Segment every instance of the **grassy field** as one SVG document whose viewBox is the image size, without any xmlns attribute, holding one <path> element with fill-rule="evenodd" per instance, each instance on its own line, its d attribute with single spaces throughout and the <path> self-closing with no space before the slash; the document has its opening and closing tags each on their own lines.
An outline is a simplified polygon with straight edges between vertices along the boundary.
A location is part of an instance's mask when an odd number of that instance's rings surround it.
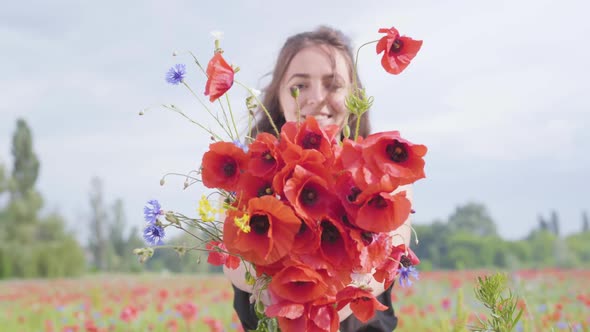
<svg viewBox="0 0 590 332">
<path fill-rule="evenodd" d="M 229 283 L 221 275 L 101 275 L 77 279 L 9 281 L 0 282 L 0 331 L 50 332 L 54 331 L 240 331 L 241 327 L 232 309 L 232 292 Z M 590 270 L 545 270 L 541 271 L 519 271 L 510 274 L 511 288 L 522 298 L 518 305 L 525 309 L 525 314 L 516 331 L 590 331 Z M 483 317 L 487 312 L 474 299 L 473 288 L 476 277 L 491 273 L 490 271 L 448 271 L 422 273 L 419 280 L 410 288 L 396 288 L 394 292 L 394 307 L 400 319 L 398 331 L 451 331 L 463 315 L 468 322 L 474 323 L 479 315 Z"/>
</svg>

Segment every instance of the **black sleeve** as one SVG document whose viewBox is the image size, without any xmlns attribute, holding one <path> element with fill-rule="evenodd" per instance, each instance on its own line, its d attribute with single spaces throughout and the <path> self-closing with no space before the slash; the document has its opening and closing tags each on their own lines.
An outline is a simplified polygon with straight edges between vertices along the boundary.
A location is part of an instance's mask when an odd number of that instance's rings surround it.
<svg viewBox="0 0 590 332">
<path fill-rule="evenodd" d="M 377 297 L 377 300 L 389 308 L 384 311 L 377 311 L 375 315 L 372 319 L 365 323 L 360 322 L 353 314 L 340 323 L 340 332 L 391 332 L 396 328 L 398 320 L 393 309 L 391 298 L 392 285 L 383 293 Z M 251 294 L 243 291 L 232 285 L 234 292 L 234 300 L 233 305 L 244 330 L 255 330 L 258 323 L 258 319 L 255 312 L 254 305 L 250 303 L 250 298 Z"/>
<path fill-rule="evenodd" d="M 255 311 L 254 304 L 250 302 L 250 298 L 251 294 L 240 289 L 236 287 L 232 284 L 234 292 L 234 297 L 233 306 L 243 327 L 244 331 L 254 330 L 257 328 L 258 320 Z"/>
<path fill-rule="evenodd" d="M 375 298 L 379 301 L 388 308 L 383 311 L 376 311 L 375 316 L 364 324 L 360 321 L 352 314 L 340 323 L 340 332 L 390 332 L 396 329 L 398 320 L 395 314 L 392 304 L 391 295 L 393 284 L 381 294 Z"/>
</svg>

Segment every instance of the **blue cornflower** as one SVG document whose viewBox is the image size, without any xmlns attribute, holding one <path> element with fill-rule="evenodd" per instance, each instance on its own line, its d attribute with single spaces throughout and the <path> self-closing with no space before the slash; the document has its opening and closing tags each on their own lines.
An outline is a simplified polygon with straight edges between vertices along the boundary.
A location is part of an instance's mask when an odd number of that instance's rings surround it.
<svg viewBox="0 0 590 332">
<path fill-rule="evenodd" d="M 408 287 L 412 285 L 412 281 L 411 281 L 410 277 L 412 277 L 416 280 L 419 280 L 419 276 L 418 272 L 414 266 L 411 266 L 407 267 L 403 266 L 398 270 L 399 274 L 399 282 L 402 287 Z"/>
<path fill-rule="evenodd" d="M 242 142 L 238 140 L 235 140 L 233 141 L 234 145 L 235 145 L 241 149 L 246 153 L 248 152 L 248 146 L 243 143 Z"/>
<path fill-rule="evenodd" d="M 171 84 L 176 85 L 177 85 L 183 81 L 186 73 L 186 66 L 183 64 L 176 64 L 175 66 L 170 68 L 166 75 L 166 81 Z"/>
<path fill-rule="evenodd" d="M 150 224 L 144 229 L 143 236 L 146 242 L 151 245 L 160 245 L 164 242 L 162 242 L 162 238 L 164 238 L 165 234 L 164 230 L 162 227 L 155 224 Z"/>
<path fill-rule="evenodd" d="M 158 216 L 163 214 L 163 211 L 160 204 L 157 200 L 149 200 L 144 208 L 144 215 L 145 221 L 149 223 L 150 224 L 154 224 L 156 221 Z"/>
</svg>

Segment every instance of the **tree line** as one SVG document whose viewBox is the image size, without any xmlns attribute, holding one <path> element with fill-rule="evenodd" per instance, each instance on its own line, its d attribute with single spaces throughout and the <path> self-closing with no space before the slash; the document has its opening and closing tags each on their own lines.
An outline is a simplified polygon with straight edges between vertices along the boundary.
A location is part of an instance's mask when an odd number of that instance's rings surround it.
<svg viewBox="0 0 590 332">
<path fill-rule="evenodd" d="M 538 224 L 524 239 L 514 240 L 504 240 L 499 235 L 495 224 L 486 208 L 483 204 L 473 202 L 458 207 L 446 220 L 437 220 L 429 224 L 413 225 L 419 237 L 419 244 L 411 246 L 422 262 L 422 268 L 435 269 L 492 268 L 492 267 L 509 269 L 558 267 L 565 268 L 590 268 L 590 231 L 588 215 L 585 211 L 581 213 L 579 232 L 565 236 L 560 235 L 560 220 L 557 211 L 551 211 L 548 218 L 538 216 Z"/>
<path fill-rule="evenodd" d="M 24 278 L 78 276 L 86 273 L 115 272 L 131 273 L 146 271 L 164 271 L 189 273 L 202 272 L 219 272 L 220 269 L 204 263 L 206 256 L 201 252 L 178 253 L 173 250 L 157 250 L 152 258 L 144 264 L 139 263 L 132 249 L 145 246 L 139 227 L 128 227 L 124 211 L 124 203 L 120 198 L 110 202 L 105 199 L 101 178 L 91 178 L 88 196 L 88 214 L 84 222 L 88 231 L 88 240 L 83 244 L 66 226 L 65 220 L 57 211 L 42 215 L 43 199 L 36 186 L 41 164 L 34 150 L 32 131 L 23 119 L 18 119 L 12 139 L 12 166 L 10 170 L 0 159 L 0 278 Z M 490 267 L 511 268 L 574 267 L 590 267 L 590 235 L 588 214 L 582 213 L 580 232 L 564 237 L 560 235 L 558 212 L 552 211 L 547 218 L 538 216 L 538 225 L 525 239 L 514 241 L 503 240 L 497 233 L 496 225 L 483 204 L 469 203 L 457 208 L 447 220 L 436 220 L 429 224 L 413 225 L 420 238 L 419 244 L 411 246 L 422 261 L 421 269 L 453 269 Z M 168 244 L 189 244 L 194 242 L 188 234 L 180 232 L 167 236 Z"/>
</svg>

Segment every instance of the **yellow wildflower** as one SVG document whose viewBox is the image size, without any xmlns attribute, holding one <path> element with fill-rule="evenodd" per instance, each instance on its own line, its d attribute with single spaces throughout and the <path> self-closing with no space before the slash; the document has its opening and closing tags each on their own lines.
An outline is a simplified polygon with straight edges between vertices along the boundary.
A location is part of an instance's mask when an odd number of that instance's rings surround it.
<svg viewBox="0 0 590 332">
<path fill-rule="evenodd" d="M 215 215 L 218 211 L 212 207 L 209 201 L 205 195 L 202 195 L 201 199 L 199 202 L 198 212 L 200 217 L 203 222 L 213 222 L 215 219 Z"/>
<path fill-rule="evenodd" d="M 234 217 L 234 223 L 245 233 L 249 233 L 251 229 L 249 225 L 249 220 L 250 216 L 246 213 L 244 213 L 242 217 Z"/>
</svg>

